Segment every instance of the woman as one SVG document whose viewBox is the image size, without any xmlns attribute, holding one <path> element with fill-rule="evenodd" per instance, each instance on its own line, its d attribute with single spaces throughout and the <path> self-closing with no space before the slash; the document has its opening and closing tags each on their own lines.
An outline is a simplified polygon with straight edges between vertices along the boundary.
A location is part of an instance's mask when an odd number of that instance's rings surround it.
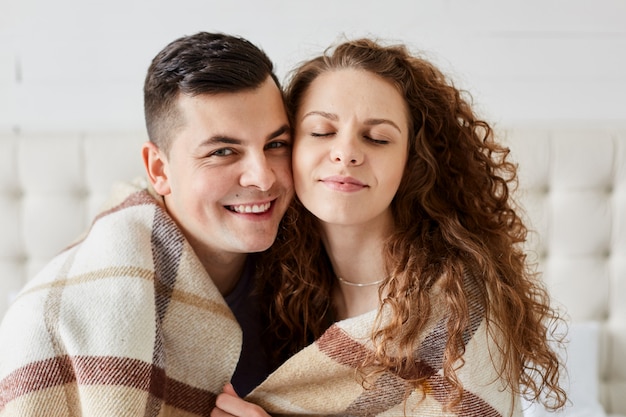
<svg viewBox="0 0 626 417">
<path fill-rule="evenodd" d="M 542 399 L 549 408 L 561 408 L 566 395 L 559 385 L 559 359 L 548 344 L 551 323 L 559 317 L 549 306 L 548 295 L 531 270 L 521 246 L 528 231 L 514 208 L 509 192 L 516 179 L 516 167 L 507 160 L 508 150 L 494 141 L 490 126 L 477 118 L 463 94 L 451 85 L 437 68 L 400 46 L 386 46 L 364 39 L 344 43 L 301 65 L 293 74 L 286 96 L 295 129 L 293 155 L 294 182 L 297 198 L 285 217 L 278 241 L 266 255 L 264 298 L 273 300 L 269 324 L 278 362 L 290 358 L 248 398 L 272 414 L 370 414 L 435 416 L 448 415 L 520 415 L 519 394 Z M 229 407 L 230 396 L 218 397 L 218 407 Z"/>
</svg>

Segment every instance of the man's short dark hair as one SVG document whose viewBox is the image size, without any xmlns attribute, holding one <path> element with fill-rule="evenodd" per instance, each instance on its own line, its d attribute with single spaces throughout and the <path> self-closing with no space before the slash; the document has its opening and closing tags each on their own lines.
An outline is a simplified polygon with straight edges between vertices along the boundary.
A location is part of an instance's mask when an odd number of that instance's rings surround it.
<svg viewBox="0 0 626 417">
<path fill-rule="evenodd" d="M 201 32 L 194 35 L 182 37 L 170 43 L 155 56 L 148 70 L 144 85 L 144 111 L 149 139 L 166 152 L 170 149 L 172 134 L 183 124 L 177 104 L 179 93 L 193 96 L 203 94 L 234 93 L 259 87 L 270 75 L 278 87 L 280 83 L 273 71 L 273 63 L 262 50 L 244 38 L 218 33 Z"/>
</svg>

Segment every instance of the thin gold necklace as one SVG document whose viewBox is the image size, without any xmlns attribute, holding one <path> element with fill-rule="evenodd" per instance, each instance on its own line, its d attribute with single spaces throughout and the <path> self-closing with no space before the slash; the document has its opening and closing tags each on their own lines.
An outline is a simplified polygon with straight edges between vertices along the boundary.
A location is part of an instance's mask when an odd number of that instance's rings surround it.
<svg viewBox="0 0 626 417">
<path fill-rule="evenodd" d="M 384 278 L 380 280 L 368 283 L 357 283 L 345 280 L 339 276 L 336 277 L 339 281 L 339 282 L 349 286 L 360 287 L 366 287 L 371 286 L 378 285 L 384 282 L 386 278 Z"/>
</svg>

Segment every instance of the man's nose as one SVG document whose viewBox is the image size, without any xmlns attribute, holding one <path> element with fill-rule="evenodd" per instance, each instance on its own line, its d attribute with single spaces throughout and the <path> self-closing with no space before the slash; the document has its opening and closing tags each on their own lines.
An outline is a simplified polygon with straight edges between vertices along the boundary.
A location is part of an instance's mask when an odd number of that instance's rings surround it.
<svg viewBox="0 0 626 417">
<path fill-rule="evenodd" d="M 248 159 L 241 176 L 240 182 L 243 187 L 255 187 L 262 191 L 267 191 L 272 187 L 276 180 L 276 176 L 274 171 L 266 156 L 264 155 L 255 156 L 251 155 Z"/>
</svg>

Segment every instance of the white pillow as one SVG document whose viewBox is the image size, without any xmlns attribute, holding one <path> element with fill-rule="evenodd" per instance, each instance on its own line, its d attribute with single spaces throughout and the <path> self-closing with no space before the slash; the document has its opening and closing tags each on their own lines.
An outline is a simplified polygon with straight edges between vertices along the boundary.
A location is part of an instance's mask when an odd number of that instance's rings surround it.
<svg viewBox="0 0 626 417">
<path fill-rule="evenodd" d="M 570 323 L 566 339 L 567 343 L 564 351 L 560 350 L 559 354 L 565 359 L 567 374 L 562 378 L 563 386 L 568 393 L 569 402 L 561 411 L 551 413 L 544 409 L 542 405 L 523 400 L 524 417 L 549 417 L 553 416 L 566 417 L 606 417 L 606 414 L 598 400 L 599 396 L 599 346 L 600 324 L 596 322 L 580 322 L 578 323 Z"/>
</svg>

